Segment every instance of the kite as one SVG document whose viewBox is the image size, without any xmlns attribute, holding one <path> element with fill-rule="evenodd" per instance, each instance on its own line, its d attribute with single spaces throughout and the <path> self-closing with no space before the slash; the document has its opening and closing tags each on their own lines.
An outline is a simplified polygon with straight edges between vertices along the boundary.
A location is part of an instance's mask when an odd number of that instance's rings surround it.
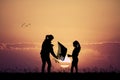
<svg viewBox="0 0 120 80">
<path fill-rule="evenodd" d="M 59 42 L 58 43 L 58 50 L 57 55 L 58 59 L 62 60 L 63 61 L 64 61 L 67 51 L 67 49 L 64 45 Z"/>
</svg>

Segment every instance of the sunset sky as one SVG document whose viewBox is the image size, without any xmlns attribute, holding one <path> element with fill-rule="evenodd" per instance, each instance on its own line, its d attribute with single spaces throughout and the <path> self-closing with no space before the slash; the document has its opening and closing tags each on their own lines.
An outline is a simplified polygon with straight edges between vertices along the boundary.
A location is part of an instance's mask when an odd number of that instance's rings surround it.
<svg viewBox="0 0 120 80">
<path fill-rule="evenodd" d="M 76 39 L 77 39 L 81 42 L 108 42 L 106 41 L 113 42 L 119 42 L 120 40 L 120 13 L 120 4 L 119 0 L 100 0 L 102 1 L 96 0 L 47 0 L 21 0 L 23 1 L 15 0 L 0 0 L 0 37 L 0 41 L 3 42 L 31 42 L 31 41 L 35 42 L 35 41 L 39 42 L 43 39 L 46 34 L 53 34 L 55 37 L 55 41 L 70 42 Z M 31 24 L 29 27 L 20 27 L 24 24 L 26 25 Z"/>
<path fill-rule="evenodd" d="M 55 45 L 55 51 L 57 51 L 57 41 L 59 41 L 62 43 L 69 49 L 68 52 L 73 52 L 71 51 L 73 48 L 72 43 L 74 40 L 78 40 L 81 44 L 96 43 L 119 43 L 120 41 L 120 1 L 118 0 L 0 0 L 0 46 L 3 44 L 7 43 L 11 44 L 26 43 L 38 43 L 39 47 L 41 46 L 42 42 L 47 34 L 53 34 L 54 36 L 53 44 Z"/>
</svg>

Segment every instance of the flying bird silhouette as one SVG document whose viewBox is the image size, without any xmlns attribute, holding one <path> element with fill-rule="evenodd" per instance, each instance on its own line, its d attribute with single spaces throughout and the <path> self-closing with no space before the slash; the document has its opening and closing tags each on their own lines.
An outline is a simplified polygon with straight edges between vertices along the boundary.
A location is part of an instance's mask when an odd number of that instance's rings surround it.
<svg viewBox="0 0 120 80">
<path fill-rule="evenodd" d="M 30 24 L 24 23 L 20 26 L 23 27 L 30 27 L 31 24 L 29 23 Z"/>
</svg>

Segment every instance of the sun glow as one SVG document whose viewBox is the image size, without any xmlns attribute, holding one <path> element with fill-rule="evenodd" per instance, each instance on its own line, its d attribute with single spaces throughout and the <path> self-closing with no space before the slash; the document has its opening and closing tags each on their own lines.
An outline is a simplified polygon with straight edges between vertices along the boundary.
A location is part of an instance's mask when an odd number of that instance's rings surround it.
<svg viewBox="0 0 120 80">
<path fill-rule="evenodd" d="M 70 66 L 68 65 L 59 65 L 63 68 L 66 68 Z"/>
<path fill-rule="evenodd" d="M 71 62 L 70 58 L 66 56 L 64 61 L 58 60 L 58 62 L 59 62 L 61 67 L 64 68 L 70 67 L 69 66 Z"/>
</svg>

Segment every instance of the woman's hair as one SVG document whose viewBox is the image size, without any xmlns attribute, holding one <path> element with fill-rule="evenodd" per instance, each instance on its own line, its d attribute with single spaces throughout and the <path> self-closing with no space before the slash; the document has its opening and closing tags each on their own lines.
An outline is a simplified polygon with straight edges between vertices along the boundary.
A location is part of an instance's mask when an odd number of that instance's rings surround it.
<svg viewBox="0 0 120 80">
<path fill-rule="evenodd" d="M 46 35 L 46 39 L 49 40 L 50 40 L 54 39 L 53 35 L 49 34 L 51 35 Z"/>
</svg>

